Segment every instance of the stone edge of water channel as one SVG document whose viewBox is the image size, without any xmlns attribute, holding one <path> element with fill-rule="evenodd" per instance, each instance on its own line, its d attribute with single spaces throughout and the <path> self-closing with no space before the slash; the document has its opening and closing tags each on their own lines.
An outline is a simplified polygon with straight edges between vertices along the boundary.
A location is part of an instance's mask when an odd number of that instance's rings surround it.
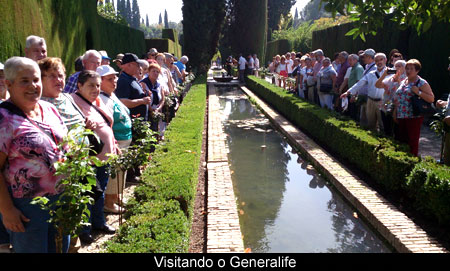
<svg viewBox="0 0 450 271">
<path fill-rule="evenodd" d="M 305 154 L 311 163 L 325 174 L 327 178 L 338 190 L 364 217 L 386 240 L 397 252 L 404 253 L 449 253 L 436 239 L 431 237 L 422 229 L 383 197 L 325 151 L 311 139 L 303 133 L 282 116 L 270 107 L 246 87 L 241 87 L 242 91 L 256 102 L 262 111 L 271 121 L 289 140 L 293 144 Z"/>
<path fill-rule="evenodd" d="M 207 239 L 206 243 L 207 249 L 207 253 L 244 253 L 244 248 L 243 239 L 240 227 L 238 212 L 228 160 L 228 155 L 229 151 L 226 142 L 226 136 L 223 129 L 221 120 L 219 99 L 216 94 L 212 78 L 208 78 L 208 100 L 209 104 L 208 119 L 208 144 L 207 167 L 207 187 L 208 191 L 207 208 Z"/>
</svg>

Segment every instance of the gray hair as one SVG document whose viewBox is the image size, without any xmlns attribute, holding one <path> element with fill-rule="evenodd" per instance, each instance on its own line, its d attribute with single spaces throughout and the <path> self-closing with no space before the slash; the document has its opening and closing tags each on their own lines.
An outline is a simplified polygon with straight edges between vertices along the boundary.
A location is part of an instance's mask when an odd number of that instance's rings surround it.
<svg viewBox="0 0 450 271">
<path fill-rule="evenodd" d="M 99 57 L 97 58 L 102 59 L 102 55 L 96 50 L 89 50 L 87 51 L 86 51 L 84 55 L 82 57 L 82 61 L 84 62 L 91 57 L 94 56 Z"/>
<path fill-rule="evenodd" d="M 11 82 L 14 82 L 19 72 L 25 69 L 32 69 L 39 72 L 39 78 L 41 73 L 41 72 L 39 67 L 37 63 L 31 59 L 23 57 L 12 57 L 5 62 L 4 69 L 5 79 Z"/>
<path fill-rule="evenodd" d="M 322 61 L 322 63 L 326 61 L 327 61 L 331 63 L 331 59 L 329 57 L 325 57 Z"/>
<path fill-rule="evenodd" d="M 44 38 L 32 35 L 26 38 L 26 43 L 25 48 L 29 49 L 30 48 L 34 45 L 46 46 L 46 42 Z"/>
<path fill-rule="evenodd" d="M 180 58 L 180 62 L 184 62 L 185 60 L 186 64 L 189 60 L 189 58 L 187 56 L 183 56 Z"/>
<path fill-rule="evenodd" d="M 383 53 L 377 53 L 376 55 L 375 53 L 374 59 L 380 56 L 384 58 L 385 59 L 387 59 L 386 55 Z"/>
<path fill-rule="evenodd" d="M 403 66 L 404 67 L 406 67 L 406 61 L 404 60 L 397 60 L 394 65 L 395 66 L 397 64 L 399 64 Z"/>
<path fill-rule="evenodd" d="M 359 61 L 359 56 L 355 54 L 351 54 L 347 57 L 350 58 L 351 58 L 355 60 L 355 61 Z"/>
</svg>

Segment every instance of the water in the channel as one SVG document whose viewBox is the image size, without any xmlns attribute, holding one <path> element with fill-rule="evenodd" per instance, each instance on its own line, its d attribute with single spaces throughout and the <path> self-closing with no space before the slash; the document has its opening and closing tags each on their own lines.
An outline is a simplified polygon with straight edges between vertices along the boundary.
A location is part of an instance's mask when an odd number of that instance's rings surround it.
<svg viewBox="0 0 450 271">
<path fill-rule="evenodd" d="M 355 211 L 329 183 L 315 171 L 313 167 L 294 151 L 281 134 L 274 130 L 268 119 L 257 110 L 239 89 L 221 88 L 219 94 L 223 118 L 224 130 L 226 134 L 230 151 L 229 157 L 244 242 L 245 248 L 250 248 L 252 252 L 273 253 L 331 252 L 330 253 L 392 252 L 390 248 L 364 223 Z"/>
</svg>

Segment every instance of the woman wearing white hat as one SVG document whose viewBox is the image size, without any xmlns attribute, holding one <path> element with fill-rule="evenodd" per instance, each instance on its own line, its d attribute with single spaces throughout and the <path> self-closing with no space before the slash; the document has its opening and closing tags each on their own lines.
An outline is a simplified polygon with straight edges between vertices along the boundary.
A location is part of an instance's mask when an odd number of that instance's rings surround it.
<svg viewBox="0 0 450 271">
<path fill-rule="evenodd" d="M 97 72 L 101 77 L 101 90 L 100 97 L 103 102 L 110 111 L 110 113 L 113 117 L 113 128 L 114 136 L 118 143 L 120 149 L 125 150 L 129 147 L 132 141 L 132 123 L 130 117 L 130 111 L 117 97 L 114 93 L 117 87 L 117 80 L 118 82 L 117 72 L 111 67 L 107 65 L 104 65 L 97 68 Z M 126 172 L 119 172 L 116 177 L 109 180 L 105 193 L 105 200 L 104 211 L 112 213 L 119 213 L 123 211 L 120 205 L 119 195 L 123 194 L 123 191 L 125 186 Z"/>
</svg>

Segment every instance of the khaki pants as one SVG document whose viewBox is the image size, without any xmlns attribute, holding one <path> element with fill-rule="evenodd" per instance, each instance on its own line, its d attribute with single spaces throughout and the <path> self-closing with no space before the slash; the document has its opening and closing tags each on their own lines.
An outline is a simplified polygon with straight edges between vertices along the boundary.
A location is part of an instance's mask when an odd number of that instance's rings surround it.
<svg viewBox="0 0 450 271">
<path fill-rule="evenodd" d="M 371 130 L 376 131 L 377 129 L 377 123 L 378 125 L 380 130 L 383 130 L 383 124 L 381 116 L 380 108 L 381 104 L 382 101 L 375 101 L 369 98 L 368 99 L 366 105 L 366 109 L 367 127 Z"/>
<path fill-rule="evenodd" d="M 314 86 L 309 86 L 307 87 L 308 97 L 308 101 L 312 102 L 310 103 L 315 103 L 314 90 L 315 86 L 313 85 Z"/>
<path fill-rule="evenodd" d="M 112 195 L 122 194 L 125 187 L 125 184 L 127 173 L 126 171 L 121 171 L 117 172 L 116 178 L 110 178 L 108 182 L 105 194 Z M 120 141 L 118 141 L 119 146 L 122 151 L 125 151 L 130 145 L 132 141 L 131 138 L 130 140 Z"/>
</svg>

